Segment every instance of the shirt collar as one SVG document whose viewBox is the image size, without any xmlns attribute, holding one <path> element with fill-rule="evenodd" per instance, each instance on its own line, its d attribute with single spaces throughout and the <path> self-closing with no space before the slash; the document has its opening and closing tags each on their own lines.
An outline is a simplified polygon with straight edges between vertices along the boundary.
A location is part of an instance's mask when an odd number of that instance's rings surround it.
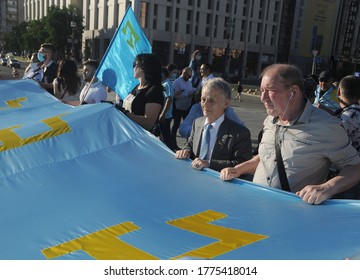
<svg viewBox="0 0 360 280">
<path fill-rule="evenodd" d="M 93 83 L 89 82 L 86 82 L 86 85 L 96 86 L 102 82 L 99 80 Z"/>
<path fill-rule="evenodd" d="M 225 116 L 223 113 L 220 117 L 213 122 L 211 124 L 214 129 L 218 130 L 221 124 L 224 120 Z M 206 118 L 204 126 L 207 126 L 205 125 L 209 124 L 208 119 Z"/>
<path fill-rule="evenodd" d="M 309 123 L 310 119 L 312 113 L 315 108 L 308 99 L 306 99 L 306 103 L 302 113 L 300 117 L 297 122 L 298 123 Z"/>
<path fill-rule="evenodd" d="M 296 119 L 290 122 L 290 124 L 286 125 L 282 124 L 278 119 L 280 118 L 278 117 L 274 117 L 273 120 L 273 124 L 279 124 L 283 126 L 290 126 L 296 124 L 304 123 L 308 123 L 310 119 L 312 113 L 315 108 L 307 98 L 305 103 L 303 111 L 301 115 Z"/>
<path fill-rule="evenodd" d="M 46 68 L 50 66 L 53 62 L 52 60 L 47 64 L 45 66 L 45 64 L 41 67 Z"/>
</svg>

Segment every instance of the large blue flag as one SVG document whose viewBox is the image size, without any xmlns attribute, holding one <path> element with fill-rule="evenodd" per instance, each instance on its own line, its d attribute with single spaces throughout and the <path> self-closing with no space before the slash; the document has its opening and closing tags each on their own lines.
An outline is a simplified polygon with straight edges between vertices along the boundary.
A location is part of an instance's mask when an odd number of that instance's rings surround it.
<svg viewBox="0 0 360 280">
<path fill-rule="evenodd" d="M 114 91 L 123 99 L 127 96 L 130 91 L 138 84 L 138 80 L 133 77 L 133 63 L 137 54 L 142 53 L 152 53 L 152 48 L 150 43 L 143 32 L 130 6 L 129 6 L 124 17 L 115 34 L 101 62 L 96 74 L 97 78 Z"/>
<path fill-rule="evenodd" d="M 239 180 L 226 182 L 219 180 L 219 173 L 211 170 L 199 171 L 192 168 L 190 161 L 175 159 L 175 155 L 160 141 L 107 103 L 71 107 L 64 104 L 40 88 L 38 84 L 30 80 L 0 82 L 0 259 L 84 259 L 164 259 L 248 259 L 335 259 L 358 258 L 360 254 L 360 201 L 331 200 L 317 206 L 305 204 L 297 195 Z"/>
</svg>

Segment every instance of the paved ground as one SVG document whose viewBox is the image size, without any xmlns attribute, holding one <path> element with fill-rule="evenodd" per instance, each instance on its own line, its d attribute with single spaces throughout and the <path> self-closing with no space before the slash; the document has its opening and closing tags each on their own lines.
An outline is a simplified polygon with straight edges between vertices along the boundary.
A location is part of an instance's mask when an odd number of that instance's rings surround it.
<svg viewBox="0 0 360 280">
<path fill-rule="evenodd" d="M 266 112 L 263 105 L 260 100 L 260 96 L 256 94 L 255 95 L 253 90 L 251 93 L 243 93 L 243 102 L 233 101 L 232 100 L 231 105 L 240 118 L 244 121 L 246 126 L 250 129 L 253 143 L 253 146 L 256 145 L 258 132 L 259 132 L 262 126 L 263 121 L 266 116 Z M 12 68 L 4 66 L 0 66 L 0 76 L 6 79 L 13 79 L 11 74 Z M 178 146 L 181 147 L 185 144 L 185 139 L 179 136 L 177 138 Z M 20 76 L 22 76 L 26 64 L 22 63 L 21 69 L 18 69 L 20 73 Z M 251 89 L 257 88 L 253 86 L 248 86 L 244 85 L 244 90 Z M 114 101 L 114 96 L 110 94 L 109 99 Z M 237 92 L 234 91 L 233 90 L 233 98 Z"/>
</svg>

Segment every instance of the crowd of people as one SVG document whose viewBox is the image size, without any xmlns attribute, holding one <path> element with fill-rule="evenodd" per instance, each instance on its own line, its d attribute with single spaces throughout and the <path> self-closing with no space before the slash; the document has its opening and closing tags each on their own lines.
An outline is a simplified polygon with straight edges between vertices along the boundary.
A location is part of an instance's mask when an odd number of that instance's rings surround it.
<svg viewBox="0 0 360 280">
<path fill-rule="evenodd" d="M 295 193 L 308 204 L 319 204 L 331 198 L 343 198 L 360 199 L 360 78 L 352 75 L 344 77 L 337 83 L 330 71 L 322 71 L 318 77 L 312 76 L 305 77 L 297 67 L 289 64 L 274 64 L 265 68 L 260 75 L 261 100 L 268 115 L 259 134 L 257 149 L 252 150 L 250 131 L 229 105 L 232 98 L 230 85 L 223 79 L 213 76 L 211 64 L 203 61 L 200 51 L 194 51 L 188 66 L 180 70 L 173 64 L 163 67 L 155 54 L 137 54 L 133 64 L 133 75 L 139 83 L 132 89 L 124 100 L 119 99 L 115 107 L 130 119 L 144 128 L 165 143 L 175 154 L 176 159 L 192 159 L 191 166 L 197 170 L 208 168 L 218 171 L 220 179 L 226 181 L 238 178 L 250 179 L 255 183 Z M 38 52 L 31 55 L 29 65 L 25 71 L 23 78 L 36 80 L 45 89 L 63 102 L 74 106 L 107 101 L 107 92 L 105 86 L 94 75 L 100 63 L 92 60 L 84 62 L 82 71 L 83 79 L 78 76 L 76 64 L 71 60 L 64 59 L 58 64 L 54 62 L 55 47 L 51 44 L 42 44 Z M 184 147 L 178 147 L 176 139 L 178 133 L 187 140 Z M 235 99 L 242 100 L 243 85 L 239 82 Z M 19 79 L 19 74 L 14 70 L 14 77 Z"/>
<path fill-rule="evenodd" d="M 89 60 L 84 62 L 82 72 L 82 80 L 78 73 L 78 66 L 73 60 L 67 59 L 60 60 L 59 64 L 55 62 L 54 58 L 56 50 L 55 46 L 50 43 L 42 43 L 38 52 L 32 53 L 29 57 L 30 61 L 24 72 L 24 76 L 20 77 L 19 71 L 14 68 L 12 74 L 15 79 L 31 79 L 39 83 L 39 85 L 64 103 L 75 106 L 85 104 L 98 103 L 107 100 L 107 94 L 106 87 L 94 76 L 99 63 L 95 60 Z"/>
<path fill-rule="evenodd" d="M 342 78 L 338 87 L 329 71 L 325 71 L 320 74 L 315 88 L 315 77 L 305 78 L 296 66 L 285 64 L 274 64 L 264 69 L 260 77 L 261 98 L 268 115 L 259 134 L 259 144 L 256 153 L 252 152 L 250 132 L 229 106 L 231 98 L 231 90 L 229 84 L 221 78 L 215 78 L 208 63 L 200 63 L 201 58 L 199 52 L 195 52 L 189 65 L 181 70 L 180 76 L 171 81 L 169 71 L 163 71 L 163 87 L 162 104 L 172 102 L 172 127 L 170 132 L 171 115 L 167 119 L 165 142 L 171 150 L 175 150 L 175 159 L 192 159 L 191 166 L 197 170 L 209 168 L 219 171 L 221 180 L 231 180 L 235 178 L 252 178 L 253 182 L 295 193 L 306 202 L 310 204 L 319 204 L 331 198 L 360 198 L 360 159 L 358 151 L 359 145 L 359 78 L 354 76 Z M 169 106 L 160 105 L 160 98 L 155 102 L 153 98 L 146 98 L 144 93 L 144 100 L 157 105 L 155 112 L 157 116 L 146 129 L 156 125 L 156 121 L 164 121 L 164 111 L 169 112 Z M 176 144 L 177 131 L 187 139 L 185 146 L 179 149 Z M 238 84 L 238 92 L 241 99 L 242 84 Z M 334 99 L 334 89 L 337 95 Z M 160 125 L 160 139 L 162 133 Z"/>
</svg>

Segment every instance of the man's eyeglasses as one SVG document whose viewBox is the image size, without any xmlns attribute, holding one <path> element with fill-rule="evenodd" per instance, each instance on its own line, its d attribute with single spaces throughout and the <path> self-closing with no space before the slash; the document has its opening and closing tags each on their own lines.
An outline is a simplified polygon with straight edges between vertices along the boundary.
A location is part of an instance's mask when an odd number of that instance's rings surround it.
<svg viewBox="0 0 360 280">
<path fill-rule="evenodd" d="M 330 80 L 323 78 L 318 80 L 321 82 L 328 82 Z"/>
</svg>

